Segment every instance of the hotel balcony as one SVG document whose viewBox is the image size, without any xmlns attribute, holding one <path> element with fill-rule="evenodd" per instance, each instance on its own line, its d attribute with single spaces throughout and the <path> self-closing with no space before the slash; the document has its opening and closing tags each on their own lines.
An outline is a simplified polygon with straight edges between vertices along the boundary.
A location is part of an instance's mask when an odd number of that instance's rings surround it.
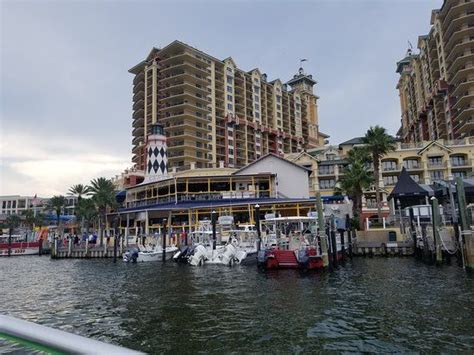
<svg viewBox="0 0 474 355">
<path fill-rule="evenodd" d="M 443 169 L 447 167 L 447 161 L 443 161 L 439 163 L 436 163 L 430 162 L 428 160 L 427 167 L 430 170 Z"/>
<path fill-rule="evenodd" d="M 143 127 L 144 125 L 144 120 L 143 116 L 139 116 L 141 117 L 134 119 L 132 123 L 132 127 L 136 128 L 137 127 Z"/>
<path fill-rule="evenodd" d="M 401 170 L 401 165 L 398 164 L 398 163 L 393 166 L 384 166 L 382 161 L 381 167 L 382 173 L 392 173 L 397 172 Z"/>
<path fill-rule="evenodd" d="M 474 87 L 474 80 L 472 80 L 468 81 L 468 79 L 464 79 L 467 81 L 464 81 L 458 84 L 450 94 L 452 96 L 460 96 L 462 92 L 466 92 L 467 91 L 471 88 Z"/>
<path fill-rule="evenodd" d="M 447 69 L 449 73 L 454 74 L 458 71 L 458 69 L 465 67 L 466 63 L 473 62 L 474 58 L 474 53 L 465 53 L 463 54 L 458 56 L 451 64 L 447 66 Z"/>
<path fill-rule="evenodd" d="M 132 132 L 132 134 L 134 137 L 139 136 L 143 136 L 144 134 L 144 128 L 143 126 L 139 126 L 139 127 L 134 128 Z"/>
<path fill-rule="evenodd" d="M 145 100 L 141 99 L 139 100 L 133 104 L 133 110 L 136 111 L 140 109 L 143 109 L 144 107 L 144 101 Z"/>
<path fill-rule="evenodd" d="M 461 28 L 464 24 L 472 23 L 474 19 L 474 13 L 469 13 L 469 12 L 465 10 L 458 13 L 458 16 L 451 21 L 447 23 L 446 22 L 447 26 L 443 26 L 443 35 L 444 39 L 446 39 Z"/>
<path fill-rule="evenodd" d="M 133 93 L 135 94 L 139 92 L 139 91 L 143 91 L 145 87 L 143 80 L 142 82 L 141 80 L 138 84 L 133 86 Z"/>
<path fill-rule="evenodd" d="M 132 153 L 139 156 L 141 154 L 142 148 L 145 146 L 139 143 L 138 145 L 133 146 L 132 151 Z"/>
<path fill-rule="evenodd" d="M 460 133 L 468 133 L 472 131 L 474 131 L 474 118 L 470 118 L 461 123 L 459 128 L 457 132 Z M 474 110 L 472 107 L 470 110 L 474 111 Z M 471 112 L 472 115 L 474 112 Z"/>
<path fill-rule="evenodd" d="M 473 48 L 474 44 L 474 40 L 472 40 L 468 38 L 460 41 L 455 44 L 452 49 L 447 56 L 446 59 L 447 62 L 451 62 L 455 58 L 457 54 L 461 53 L 465 53 L 466 50 L 469 49 Z"/>
<path fill-rule="evenodd" d="M 457 101 L 456 102 L 451 108 L 453 110 L 461 109 L 462 110 L 464 108 L 468 108 L 471 104 L 472 101 L 474 104 L 474 93 L 464 93 L 463 96 L 458 97 Z"/>
<path fill-rule="evenodd" d="M 456 169 L 471 168 L 472 166 L 472 159 L 469 159 L 465 158 L 463 159 L 459 159 L 455 160 L 451 159 L 451 169 Z"/>
<path fill-rule="evenodd" d="M 139 91 L 133 95 L 133 101 L 134 103 L 142 99 L 144 99 L 145 95 L 144 97 L 144 91 L 142 90 L 140 91 Z"/>
<path fill-rule="evenodd" d="M 132 145 L 139 145 L 140 142 L 144 143 L 144 136 L 141 135 L 139 136 L 134 137 L 132 141 Z"/>
<path fill-rule="evenodd" d="M 139 109 L 133 112 L 133 119 L 137 119 L 144 116 L 144 110 L 143 108 L 139 108 Z"/>
<path fill-rule="evenodd" d="M 144 72 L 139 72 L 141 73 L 137 74 L 133 80 L 133 85 L 137 85 L 140 82 L 144 81 L 145 77 Z"/>
<path fill-rule="evenodd" d="M 465 37 L 472 37 L 474 34 L 474 27 L 467 27 L 454 32 L 453 33 L 447 40 L 445 43 L 445 51 L 449 53 L 454 47 L 457 43 Z"/>
<path fill-rule="evenodd" d="M 466 79 L 468 75 L 473 73 L 474 69 L 474 66 L 472 67 L 461 69 L 459 69 L 450 80 L 450 84 L 454 86 L 458 85 L 458 84 Z"/>
<path fill-rule="evenodd" d="M 470 118 L 473 118 L 474 116 L 474 107 L 468 107 L 462 110 L 463 111 L 458 112 L 455 118 L 456 121 L 460 122 Z"/>
<path fill-rule="evenodd" d="M 185 60 L 189 62 L 204 66 L 209 64 L 204 57 L 199 58 L 193 53 L 186 50 L 184 50 L 180 52 L 173 54 L 166 58 L 163 58 L 160 62 L 161 66 L 166 66 L 171 65 L 185 61 Z"/>
</svg>

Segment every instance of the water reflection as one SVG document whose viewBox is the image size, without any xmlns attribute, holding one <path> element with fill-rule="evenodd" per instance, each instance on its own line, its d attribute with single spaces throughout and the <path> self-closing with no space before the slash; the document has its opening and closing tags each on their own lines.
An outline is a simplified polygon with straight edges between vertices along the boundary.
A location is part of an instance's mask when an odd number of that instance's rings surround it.
<svg viewBox="0 0 474 355">
<path fill-rule="evenodd" d="M 333 273 L 317 273 L 305 274 L 292 270 L 262 272 L 253 267 L 224 268 L 210 265 L 199 269 L 173 263 L 114 264 L 107 260 L 51 260 L 46 257 L 0 258 L 1 312 L 61 329 L 148 352 L 250 352 L 367 351 L 371 352 L 390 351 L 468 351 L 474 349 L 474 336 L 472 328 L 472 299 L 474 295 L 474 279 L 455 266 L 438 268 L 422 264 L 410 259 L 356 259 L 339 268 Z M 6 345 L 0 345 L 0 352 L 8 352 Z"/>
</svg>

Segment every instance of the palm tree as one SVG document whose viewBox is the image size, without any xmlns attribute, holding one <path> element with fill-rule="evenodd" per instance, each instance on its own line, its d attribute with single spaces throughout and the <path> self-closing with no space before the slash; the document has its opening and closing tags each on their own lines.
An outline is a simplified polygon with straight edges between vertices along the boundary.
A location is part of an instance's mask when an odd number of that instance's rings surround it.
<svg viewBox="0 0 474 355">
<path fill-rule="evenodd" d="M 87 228 L 86 231 L 97 218 L 97 212 L 95 204 L 93 199 L 86 199 L 82 198 L 78 203 L 76 207 L 76 216 L 82 220 L 82 226 L 80 227 L 84 228 L 84 224 Z"/>
<path fill-rule="evenodd" d="M 338 182 L 338 189 L 343 191 L 353 202 L 353 210 L 354 218 L 358 220 L 359 224 L 362 214 L 362 202 L 363 192 L 370 186 L 373 181 L 372 173 L 367 168 L 367 163 L 371 160 L 368 152 L 365 148 L 355 147 L 348 154 L 349 165 L 345 168 L 344 173 Z"/>
<path fill-rule="evenodd" d="M 108 209 L 116 206 L 116 195 L 115 188 L 111 180 L 102 177 L 91 180 L 90 193 L 99 213 L 100 243 L 101 247 L 103 244 L 103 234 L 106 223 L 106 216 Z"/>
<path fill-rule="evenodd" d="M 84 196 L 90 193 L 90 187 L 87 185 L 79 184 L 75 184 L 77 185 L 73 185 L 69 190 L 69 193 L 72 195 L 77 197 L 77 205 L 79 205 L 83 197 Z M 80 228 L 82 234 L 84 227 L 84 216 L 82 216 L 81 220 L 81 224 Z M 77 206 L 76 208 L 76 217 L 77 215 Z"/>
<path fill-rule="evenodd" d="M 77 185 L 73 185 L 69 190 L 69 193 L 72 195 L 77 197 L 78 201 L 80 201 L 84 195 L 85 196 L 88 195 L 91 191 L 90 187 L 87 185 L 79 184 L 75 184 Z"/>
<path fill-rule="evenodd" d="M 376 197 L 378 219 L 381 220 L 382 216 L 381 217 L 380 186 L 380 170 L 380 160 L 385 154 L 396 149 L 394 138 L 387 134 L 386 129 L 380 126 L 376 125 L 375 127 L 370 127 L 362 139 L 362 143 L 364 143 L 367 149 L 372 157 L 374 168 L 374 174 Z"/>
<path fill-rule="evenodd" d="M 49 201 L 47 205 L 47 209 L 54 211 L 56 213 L 58 234 L 59 233 L 60 221 L 60 217 L 62 210 L 65 206 L 66 204 L 66 200 L 64 196 L 60 195 L 57 195 L 52 197 Z"/>
</svg>

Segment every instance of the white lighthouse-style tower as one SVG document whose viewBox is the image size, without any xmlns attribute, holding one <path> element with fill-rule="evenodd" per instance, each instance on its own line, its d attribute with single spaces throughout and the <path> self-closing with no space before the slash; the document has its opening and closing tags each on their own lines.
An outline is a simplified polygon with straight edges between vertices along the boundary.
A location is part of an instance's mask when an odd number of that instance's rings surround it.
<svg viewBox="0 0 474 355">
<path fill-rule="evenodd" d="M 148 136 L 146 150 L 147 161 L 146 165 L 145 178 L 144 182 L 149 182 L 158 181 L 168 177 L 167 166 L 168 159 L 167 158 L 167 149 L 166 138 L 162 125 L 154 123 L 156 124 L 151 125 L 151 132 Z"/>
</svg>

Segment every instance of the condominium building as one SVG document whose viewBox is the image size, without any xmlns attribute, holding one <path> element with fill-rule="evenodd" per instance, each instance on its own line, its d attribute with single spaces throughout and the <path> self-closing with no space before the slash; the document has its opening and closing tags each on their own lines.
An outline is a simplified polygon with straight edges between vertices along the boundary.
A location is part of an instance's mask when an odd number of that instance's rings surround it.
<svg viewBox="0 0 474 355">
<path fill-rule="evenodd" d="M 382 194 L 382 211 L 386 216 L 389 212 L 388 196 L 392 191 L 397 182 L 402 168 L 406 168 L 413 180 L 424 185 L 430 185 L 440 180 L 450 180 L 456 177 L 472 177 L 474 170 L 474 137 L 455 140 L 447 140 L 427 141 L 415 143 L 406 143 L 398 142 L 395 150 L 387 154 L 381 159 L 380 170 L 380 183 Z M 363 145 L 361 137 L 357 137 L 336 146 L 327 146 L 314 149 L 304 153 L 286 155 L 288 160 L 312 169 L 310 193 L 320 192 L 322 196 L 327 197 L 337 195 L 337 185 L 348 163 L 346 159 L 348 153 L 353 147 Z M 377 213 L 375 189 L 373 186 L 364 192 L 363 203 L 363 217 L 370 217 Z M 373 164 L 367 168 L 373 169 Z"/>
<path fill-rule="evenodd" d="M 445 0 L 441 8 L 437 10 L 433 10 L 431 16 L 431 28 L 428 34 L 418 37 L 418 53 L 408 50 L 406 57 L 397 63 L 397 71 L 400 75 L 398 85 L 401 107 L 401 126 L 398 134 L 404 142 L 418 142 L 441 139 L 458 139 L 474 135 L 474 2 L 470 0 Z"/>
<path fill-rule="evenodd" d="M 158 123 L 163 126 L 167 137 L 169 167 L 179 169 L 226 167 L 234 168 L 242 167 L 268 153 L 281 155 L 323 145 L 327 136 L 319 131 L 317 97 L 312 89 L 316 81 L 301 69 L 287 84 L 278 79 L 271 81 L 258 69 L 247 71 L 239 69 L 232 58 L 221 60 L 179 41 L 175 41 L 161 49 L 153 48 L 144 60 L 129 70 L 133 75 L 133 120 L 132 161 L 137 169 L 144 170 L 146 161 L 146 139 L 153 124 Z"/>
<path fill-rule="evenodd" d="M 9 195 L 4 196 L 0 196 L 0 210 L 1 214 L 8 215 L 12 214 L 15 215 L 19 215 L 25 212 L 26 210 L 36 208 L 34 207 L 41 208 L 47 201 L 47 199 L 36 197 L 31 196 Z"/>
</svg>

